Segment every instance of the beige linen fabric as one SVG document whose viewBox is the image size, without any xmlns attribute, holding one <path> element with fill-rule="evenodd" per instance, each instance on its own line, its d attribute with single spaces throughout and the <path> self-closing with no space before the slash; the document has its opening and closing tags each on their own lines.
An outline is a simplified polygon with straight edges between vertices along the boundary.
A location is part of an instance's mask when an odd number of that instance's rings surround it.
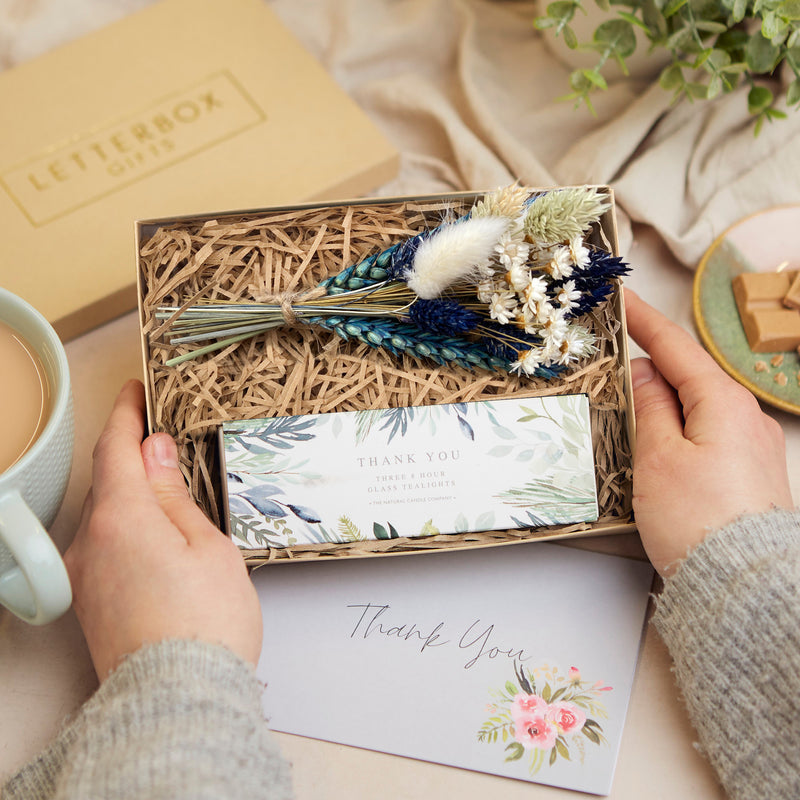
<svg viewBox="0 0 800 800">
<path fill-rule="evenodd" d="M 670 104 L 670 96 L 649 80 L 617 80 L 596 99 L 597 117 L 558 99 L 568 91 L 568 70 L 532 25 L 537 5 L 531 0 L 264 0 L 403 152 L 401 174 L 381 194 L 406 194 L 492 188 L 515 179 L 538 186 L 591 182 L 612 184 L 620 206 L 633 220 L 654 226 L 677 258 L 692 269 L 711 242 L 736 220 L 774 205 L 800 201 L 800 114 L 790 109 L 788 120 L 768 124 L 755 139 L 743 89 L 713 102 Z M 149 4 L 153 0 L 0 0 L 0 66 L 10 66 Z M 623 251 L 630 243 L 630 232 L 623 214 L 621 233 Z M 324 136 L 325 119 L 318 122 Z"/>
<path fill-rule="evenodd" d="M 671 104 L 671 95 L 647 81 L 617 79 L 606 94 L 596 96 L 597 118 L 558 99 L 568 91 L 568 71 L 532 26 L 537 4 L 530 2 L 475 0 L 272 0 L 271 6 L 404 153 L 401 175 L 384 193 L 410 193 L 456 189 L 485 189 L 516 179 L 538 186 L 586 182 L 611 183 L 620 205 L 634 220 L 654 226 L 677 258 L 692 269 L 712 241 L 738 219 L 773 205 L 800 201 L 800 114 L 790 109 L 788 120 L 767 124 L 755 139 L 743 89 L 712 102 Z M 629 232 L 623 225 L 623 248 L 631 241 Z"/>
</svg>

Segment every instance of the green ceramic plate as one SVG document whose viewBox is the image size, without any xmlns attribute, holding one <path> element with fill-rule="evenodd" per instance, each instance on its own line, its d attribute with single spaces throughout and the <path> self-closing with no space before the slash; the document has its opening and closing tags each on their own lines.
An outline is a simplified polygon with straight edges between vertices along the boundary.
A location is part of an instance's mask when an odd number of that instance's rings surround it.
<svg viewBox="0 0 800 800">
<path fill-rule="evenodd" d="M 695 319 L 701 339 L 711 354 L 726 371 L 765 402 L 791 413 L 800 414 L 800 358 L 796 351 L 785 352 L 782 365 L 774 367 L 770 362 L 777 353 L 753 353 L 749 348 L 740 320 L 731 285 L 732 278 L 743 272 L 772 271 L 779 269 L 800 269 L 800 204 L 773 208 L 744 219 L 734 225 L 717 239 L 702 258 L 694 279 L 693 306 Z M 769 368 L 763 372 L 755 371 L 757 361 L 764 361 Z M 785 387 L 775 380 L 781 372 L 788 378 Z"/>
</svg>

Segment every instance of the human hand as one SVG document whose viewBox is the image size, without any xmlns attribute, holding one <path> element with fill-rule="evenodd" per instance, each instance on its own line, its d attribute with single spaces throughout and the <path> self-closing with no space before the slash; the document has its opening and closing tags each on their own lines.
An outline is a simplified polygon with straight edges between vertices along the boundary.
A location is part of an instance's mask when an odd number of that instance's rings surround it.
<svg viewBox="0 0 800 800">
<path fill-rule="evenodd" d="M 763 413 L 752 393 L 728 376 L 691 336 L 627 289 L 625 295 L 628 333 L 651 357 L 632 360 L 631 365 L 637 432 L 633 476 L 633 506 L 637 526 L 648 557 L 661 575 L 670 575 L 690 548 L 700 543 L 710 531 L 731 522 L 742 514 L 766 511 L 773 507 L 793 508 L 787 470 L 784 438 L 779 423 Z"/>
<path fill-rule="evenodd" d="M 171 638 L 186 638 L 222 644 L 255 665 L 261 649 L 262 629 L 260 604 L 242 558 L 235 545 L 208 520 L 189 495 L 178 466 L 176 445 L 168 434 L 158 433 L 144 440 L 144 397 L 142 383 L 132 380 L 124 385 L 94 450 L 93 479 L 76 536 L 64 557 L 73 587 L 75 609 L 86 638 L 94 665 L 101 682 L 128 655 L 143 645 Z"/>
</svg>

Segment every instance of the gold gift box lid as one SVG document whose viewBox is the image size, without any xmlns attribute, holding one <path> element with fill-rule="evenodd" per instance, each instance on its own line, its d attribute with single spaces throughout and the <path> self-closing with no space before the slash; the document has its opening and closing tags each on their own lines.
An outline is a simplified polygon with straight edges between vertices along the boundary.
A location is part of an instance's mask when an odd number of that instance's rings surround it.
<svg viewBox="0 0 800 800">
<path fill-rule="evenodd" d="M 251 207 L 364 194 L 391 179 L 397 172 L 398 154 L 376 127 L 260 0 L 166 0 L 0 75 L 0 106 L 10 112 L 0 134 L 0 284 L 37 306 L 67 339 L 136 306 L 135 269 L 131 255 L 134 221 L 146 217 L 189 214 L 210 208 Z"/>
</svg>

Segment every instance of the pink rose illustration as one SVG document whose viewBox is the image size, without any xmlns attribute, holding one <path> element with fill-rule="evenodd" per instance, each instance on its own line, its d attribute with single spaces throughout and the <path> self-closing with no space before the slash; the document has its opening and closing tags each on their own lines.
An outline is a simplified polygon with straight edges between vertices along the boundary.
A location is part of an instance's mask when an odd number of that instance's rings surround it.
<svg viewBox="0 0 800 800">
<path fill-rule="evenodd" d="M 540 696 L 533 694 L 521 693 L 517 693 L 513 698 L 510 708 L 511 716 L 515 720 L 522 716 L 528 716 L 538 714 L 544 715 L 549 707 L 547 703 Z"/>
<path fill-rule="evenodd" d="M 591 684 L 583 680 L 579 668 L 572 665 L 565 675 L 554 668 L 545 667 L 532 671 L 515 662 L 514 667 L 515 681 L 507 681 L 500 691 L 490 689 L 491 699 L 486 708 L 491 715 L 482 725 L 477 734 L 478 741 L 501 745 L 504 762 L 528 761 L 531 776 L 547 765 L 551 767 L 560 759 L 571 760 L 570 747 L 578 748 L 582 761 L 587 741 L 599 746 L 608 743 L 601 724 L 586 715 L 591 711 L 593 716 L 608 717 L 599 695 L 612 689 L 601 681 Z"/>
<path fill-rule="evenodd" d="M 521 714 L 515 720 L 514 737 L 526 749 L 535 748 L 549 750 L 554 746 L 558 733 L 557 727 L 547 719 L 545 714 L 540 712 Z"/>
<path fill-rule="evenodd" d="M 566 734 L 580 731 L 586 720 L 586 714 L 578 706 L 571 702 L 564 701 L 557 702 L 550 706 L 546 714 L 546 718 L 557 726 L 561 733 Z"/>
</svg>

